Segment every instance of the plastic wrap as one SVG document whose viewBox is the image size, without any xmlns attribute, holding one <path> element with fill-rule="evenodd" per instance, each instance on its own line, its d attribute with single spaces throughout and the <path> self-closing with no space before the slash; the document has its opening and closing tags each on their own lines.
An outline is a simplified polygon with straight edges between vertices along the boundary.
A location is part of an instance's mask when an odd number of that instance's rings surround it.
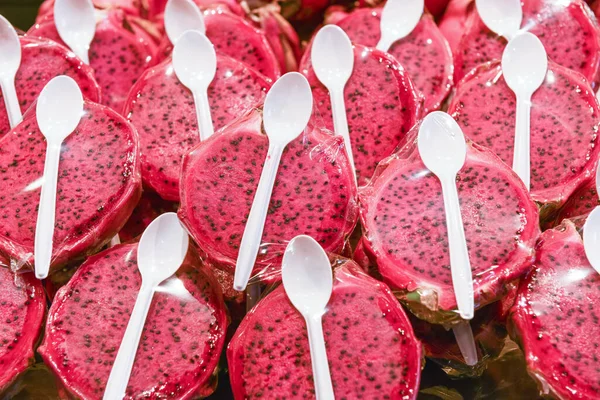
<svg viewBox="0 0 600 400">
<path fill-rule="evenodd" d="M 141 194 L 141 185 L 138 140 L 136 131 L 123 117 L 107 107 L 86 101 L 82 118 L 76 130 L 63 141 L 59 166 L 56 205 L 56 213 L 51 264 L 51 272 L 67 262 L 73 262 L 87 254 L 91 254 L 109 241 L 121 228 L 137 203 Z M 18 126 L 0 139 L 0 173 L 4 175 L 0 181 L 2 226 L 0 230 L 0 252 L 10 257 L 13 269 L 33 265 L 34 240 L 46 152 L 46 142 L 38 127 L 33 104 Z"/>
<path fill-rule="evenodd" d="M 551 60 L 565 67 L 582 73 L 595 89 L 600 79 L 600 28 L 587 4 L 582 0 L 525 0 L 521 2 L 523 7 L 523 20 L 521 25 L 522 31 L 528 31 L 536 35 L 542 42 Z M 458 8 L 468 13 L 460 41 L 454 50 L 455 76 L 455 81 L 458 82 L 475 67 L 486 62 L 500 59 L 506 43 L 505 39 L 494 34 L 484 25 L 479 16 L 475 6 Z M 455 17 L 455 21 L 460 20 Z"/>
<path fill-rule="evenodd" d="M 416 147 L 417 124 L 409 135 L 411 139 L 407 145 L 380 163 L 370 184 L 362 188 L 359 193 L 364 251 L 376 263 L 378 272 L 414 314 L 432 323 L 452 324 L 459 321 L 449 262 L 447 232 L 440 180 L 424 166 Z M 475 308 L 480 308 L 501 298 L 507 291 L 511 283 L 527 272 L 533 260 L 535 243 L 539 234 L 538 210 L 518 176 L 492 152 L 468 141 L 465 165 L 457 175 L 457 188 L 473 276 Z"/>
<path fill-rule="evenodd" d="M 85 64 L 64 47 L 58 45 L 52 41 L 25 36 L 20 36 L 21 48 L 21 63 L 15 78 L 15 86 L 18 99 L 23 113 L 31 106 L 45 85 L 53 78 L 59 75 L 67 75 L 74 79 L 79 86 L 84 97 L 94 102 L 100 102 L 100 88 L 96 82 L 91 68 Z M 0 136 L 4 135 L 10 130 L 10 126 L 2 93 L 0 93 L 0 132 Z"/>
<path fill-rule="evenodd" d="M 600 206 L 600 198 L 596 184 L 596 180 L 594 176 L 590 176 L 580 186 L 578 190 L 574 192 L 566 202 L 562 208 L 558 211 L 557 216 L 546 225 L 547 229 L 559 224 L 565 219 L 570 219 L 578 228 L 582 228 L 589 214 L 593 211 L 595 207 Z"/>
<path fill-rule="evenodd" d="M 589 177 L 594 176 L 600 152 L 598 133 L 600 126 L 600 110 L 592 89 L 580 74 L 550 62 L 544 84 L 532 95 L 531 116 L 531 194 L 534 200 L 542 204 L 541 217 L 543 221 L 567 200 Z M 516 97 L 504 80 L 500 63 L 494 62 L 479 67 L 470 73 L 458 86 L 448 110 L 458 122 L 466 136 L 478 143 L 491 149 L 508 165 L 512 165 L 516 114 Z"/>
<path fill-rule="evenodd" d="M 155 63 L 156 46 L 151 35 L 139 24 L 129 17 L 121 9 L 110 9 L 106 11 L 96 10 L 97 22 L 94 38 L 90 46 L 89 55 L 90 65 L 94 71 L 95 77 L 102 89 L 102 102 L 118 112 L 122 111 L 123 104 L 126 99 L 132 85 L 147 68 Z M 27 34 L 31 36 L 39 36 L 50 39 L 62 45 L 66 46 L 58 34 L 52 15 L 47 15 L 43 20 L 33 25 Z"/>
<path fill-rule="evenodd" d="M 333 292 L 323 318 L 323 328 L 334 391 L 337 398 L 357 399 L 364 398 L 416 399 L 422 362 L 421 345 L 416 339 L 405 313 L 386 285 L 366 275 L 351 260 L 333 259 L 334 271 Z M 270 399 L 280 398 L 293 399 L 315 399 L 306 326 L 301 314 L 292 306 L 282 286 L 279 286 L 261 300 L 242 322 L 231 341 L 227 353 L 229 371 L 234 398 L 238 400 L 259 397 Z"/>
<path fill-rule="evenodd" d="M 145 185 L 157 193 L 165 200 L 177 202 L 180 198 L 180 188 L 179 184 L 182 157 L 201 141 L 194 98 L 190 90 L 180 83 L 173 69 L 171 57 L 162 63 L 147 70 L 133 87 L 130 92 L 124 108 L 124 114 L 137 129 L 140 138 L 142 177 Z M 208 98 L 214 129 L 218 130 L 262 103 L 271 83 L 267 78 L 238 61 L 229 57 L 219 54 L 217 58 L 217 69 L 215 77 L 208 88 Z"/>
<path fill-rule="evenodd" d="M 397 146 L 406 143 L 406 134 L 418 120 L 422 112 L 422 97 L 417 91 L 405 70 L 394 57 L 378 50 L 354 44 L 354 69 L 344 88 L 344 97 L 350 138 L 359 187 L 366 184 L 371 177 L 378 162 L 392 153 Z M 333 131 L 330 95 L 326 87 L 322 85 L 314 73 L 311 63 L 311 51 L 310 46 L 305 52 L 300 68 L 307 77 L 313 91 L 314 105 L 317 112 L 313 113 L 313 121 Z"/>
<path fill-rule="evenodd" d="M 279 280 L 281 258 L 289 240 L 300 234 L 311 235 L 327 251 L 342 254 L 347 244 L 346 240 L 355 227 L 358 217 L 355 183 L 346 154 L 343 150 L 343 139 L 310 123 L 303 133 L 286 147 L 283 153 L 271 197 L 262 239 L 251 282 Z M 268 139 L 262 128 L 262 111 L 254 110 L 248 114 L 196 146 L 184 159 L 182 175 L 181 203 L 179 216 L 200 249 L 217 268 L 233 273 L 247 217 L 251 207 L 268 147 Z"/>
<path fill-rule="evenodd" d="M 5 391 L 34 361 L 34 347 L 37 343 L 43 325 L 46 307 L 46 299 L 42 285 L 31 272 L 17 273 L 12 273 L 7 259 L 0 258 L 0 320 L 2 324 L 0 331 L 0 393 Z"/>
<path fill-rule="evenodd" d="M 524 351 L 529 372 L 540 384 L 542 391 L 564 399 L 588 399 L 597 398 L 600 391 L 600 383 L 598 379 L 598 368 L 600 364 L 600 347 L 597 342 L 600 335 L 600 323 L 594 307 L 600 300 L 600 276 L 591 266 L 586 256 L 582 240 L 575 226 L 567 219 L 563 224 L 542 234 L 537 251 L 535 267 L 521 284 L 515 305 L 512 311 L 509 327 L 511 334 L 521 345 Z"/>
<path fill-rule="evenodd" d="M 424 97 L 425 113 L 438 109 L 448 95 L 453 84 L 453 76 L 454 70 L 452 54 L 449 46 L 430 14 L 424 13 L 419 23 L 407 37 L 394 42 L 388 51 L 405 68 L 415 87 Z M 325 23 L 334 23 L 341 27 L 348 35 L 352 42 L 371 47 L 376 47 L 381 36 L 380 24 L 382 7 L 375 8 L 358 8 L 348 13 L 343 11 L 332 12 L 328 14 Z"/>
<path fill-rule="evenodd" d="M 71 396 L 89 399 L 101 399 L 142 281 L 137 266 L 137 242 L 115 246 L 89 258 L 77 271 L 66 286 L 59 290 L 50 309 L 43 342 L 38 350 L 44 361 L 58 378 L 64 392 Z M 187 257 L 177 273 L 162 283 L 155 292 L 141 338 L 125 398 L 132 399 L 150 395 L 162 398 L 187 399 L 209 395 L 214 389 L 214 374 L 224 345 L 227 319 L 223 298 L 215 279 L 190 247 Z"/>
</svg>

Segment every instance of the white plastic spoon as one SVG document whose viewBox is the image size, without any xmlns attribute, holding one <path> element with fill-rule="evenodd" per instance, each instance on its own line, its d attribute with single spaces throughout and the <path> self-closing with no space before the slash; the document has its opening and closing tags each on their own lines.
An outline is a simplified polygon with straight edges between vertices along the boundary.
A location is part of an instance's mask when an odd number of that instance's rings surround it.
<svg viewBox="0 0 600 400">
<path fill-rule="evenodd" d="M 205 35 L 206 31 L 203 15 L 197 5 L 191 0 L 169 0 L 166 5 L 164 13 L 164 21 L 166 33 L 171 43 L 175 44 L 182 34 L 189 30 L 195 30 Z"/>
<path fill-rule="evenodd" d="M 546 52 L 542 43 L 536 36 L 527 31 L 516 36 L 507 44 L 502 57 L 502 68 L 504 79 L 511 90 L 515 93 L 517 102 L 516 111 L 516 121 L 515 142 L 513 160 L 513 169 L 522 180 L 529 191 L 530 185 L 530 143 L 531 97 L 544 81 L 548 67 L 548 61 Z"/>
<path fill-rule="evenodd" d="M 456 183 L 457 174 L 463 166 L 466 158 L 466 144 L 462 130 L 451 116 L 443 112 L 437 111 L 426 116 L 421 125 L 418 135 L 418 149 L 425 166 L 438 177 L 441 183 L 447 224 L 451 272 L 453 284 L 459 312 L 462 318 L 468 320 L 474 316 L 474 305 L 472 271 L 468 252 Z"/>
<path fill-rule="evenodd" d="M 21 63 L 21 47 L 19 38 L 14 28 L 7 19 L 0 15 L 0 84 L 9 120 L 10 127 L 12 128 L 18 124 L 22 118 L 22 114 L 15 87 L 15 77 Z"/>
<path fill-rule="evenodd" d="M 600 206 L 597 206 L 589 215 L 584 225 L 583 232 L 583 239 L 585 252 L 588 259 L 593 268 L 600 274 Z M 599 163 L 596 174 L 595 184 L 597 191 L 600 191 L 600 163 Z"/>
<path fill-rule="evenodd" d="M 189 241 L 188 235 L 179 220 L 176 213 L 165 213 L 156 218 L 145 230 L 138 245 L 137 256 L 138 268 L 142 279 L 142 283 L 124 335 L 112 368 L 106 387 L 103 399 L 108 400 L 122 399 L 124 397 L 134 363 L 140 339 L 151 304 L 153 296 L 159 285 L 174 274 L 179 268 L 184 260 L 187 253 Z"/>
<path fill-rule="evenodd" d="M 453 332 L 461 353 L 467 365 L 472 366 L 476 365 L 478 361 L 477 351 L 472 330 L 469 321 L 462 321 L 453 327 Z"/>
<path fill-rule="evenodd" d="M 216 71 L 217 62 L 215 50 L 211 42 L 203 33 L 196 31 L 187 31 L 180 36 L 174 48 L 172 57 L 174 70 L 176 75 L 183 85 L 184 85 L 192 92 L 195 104 L 200 134 L 200 140 L 203 141 L 210 137 L 214 131 L 207 91 L 210 84 L 214 78 Z"/>
<path fill-rule="evenodd" d="M 310 87 L 305 77 L 297 72 L 289 72 L 277 80 L 267 94 L 264 104 L 263 120 L 264 128 L 269 140 L 269 147 L 256 192 L 241 241 L 234 277 L 234 289 L 240 291 L 245 290 L 256 259 L 261 241 L 269 203 L 282 153 L 287 144 L 300 135 L 306 127 L 312 112 L 313 100 Z"/>
<path fill-rule="evenodd" d="M 35 274 L 38 279 L 43 279 L 47 277 L 51 262 L 55 219 L 57 181 L 58 177 L 60 155 L 62 142 L 75 130 L 80 121 L 83 114 L 83 98 L 80 88 L 72 78 L 63 75 L 54 78 L 45 86 L 38 98 L 36 108 L 36 116 L 39 128 L 46 140 L 47 147 L 45 159 L 43 180 L 36 226 L 34 248 L 34 254 Z"/>
<path fill-rule="evenodd" d="M 89 49 L 95 34 L 96 24 L 95 10 L 91 0 L 55 0 L 54 9 L 54 16 L 56 28 L 60 37 L 63 41 L 84 63 L 89 64 Z"/>
<path fill-rule="evenodd" d="M 424 0 L 388 0 L 385 4 L 382 11 L 380 24 L 381 36 L 376 48 L 382 51 L 387 52 L 393 43 L 407 36 L 412 32 L 419 22 L 424 10 Z"/>
<path fill-rule="evenodd" d="M 486 26 L 495 33 L 503 37 L 507 40 L 511 40 L 517 33 L 520 29 L 523 16 L 521 4 L 521 0 L 477 0 L 475 1 L 478 14 Z"/>
<path fill-rule="evenodd" d="M 311 50 L 311 60 L 315 74 L 320 81 L 328 90 L 330 95 L 335 134 L 342 136 L 351 165 L 356 178 L 353 153 L 349 132 L 345 105 L 344 92 L 345 85 L 352 74 L 354 66 L 354 53 L 350 40 L 344 31 L 336 25 L 325 25 L 317 34 L 313 42 Z"/>
<path fill-rule="evenodd" d="M 332 292 L 333 281 L 331 265 L 328 256 L 319 244 L 310 236 L 300 235 L 290 241 L 285 251 L 282 263 L 282 279 L 284 288 L 288 297 L 293 305 L 303 316 L 307 326 L 311 360 L 317 400 L 334 400 L 334 395 L 325 344 L 322 323 L 322 318 L 324 314 Z"/>
</svg>

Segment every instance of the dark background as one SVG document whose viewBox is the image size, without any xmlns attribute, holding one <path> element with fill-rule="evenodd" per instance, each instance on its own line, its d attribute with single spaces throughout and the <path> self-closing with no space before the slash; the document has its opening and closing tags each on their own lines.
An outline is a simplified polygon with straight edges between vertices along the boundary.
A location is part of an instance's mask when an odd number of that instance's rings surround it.
<svg viewBox="0 0 600 400">
<path fill-rule="evenodd" d="M 9 20 L 14 25 L 22 30 L 28 30 L 33 23 L 39 6 L 42 2 L 42 0 L 0 0 L 0 14 Z"/>
</svg>

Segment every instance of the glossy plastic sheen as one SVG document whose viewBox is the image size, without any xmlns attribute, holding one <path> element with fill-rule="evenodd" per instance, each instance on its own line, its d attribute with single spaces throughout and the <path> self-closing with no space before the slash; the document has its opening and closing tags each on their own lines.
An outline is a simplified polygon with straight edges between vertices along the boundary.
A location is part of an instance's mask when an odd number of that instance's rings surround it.
<svg viewBox="0 0 600 400">
<path fill-rule="evenodd" d="M 101 399 L 131 313 L 142 282 L 137 265 L 137 243 L 118 245 L 89 258 L 78 270 L 68 284 L 59 290 L 50 309 L 44 339 L 39 351 L 45 362 L 56 375 L 68 393 L 76 397 L 91 399 Z M 153 392 L 156 396 L 177 399 L 205 397 L 213 391 L 211 377 L 215 370 L 224 344 L 227 321 L 226 313 L 219 287 L 211 273 L 190 253 L 177 273 L 157 287 L 151 304 L 124 399 L 135 399 Z"/>
<path fill-rule="evenodd" d="M 21 121 L 22 115 L 20 108 L 15 86 L 15 77 L 21 63 L 22 55 L 20 42 L 15 30 L 8 20 L 0 15 L 0 53 L 2 57 L 0 64 L 0 83 L 1 91 L 3 95 L 5 108 L 10 120 L 10 126 L 13 127 Z"/>
<path fill-rule="evenodd" d="M 383 8 L 380 27 L 381 33 L 381 37 L 376 47 L 382 51 L 387 52 L 395 41 L 403 39 L 411 33 L 419 22 L 424 10 L 424 0 L 392 0 L 386 2 Z"/>
<path fill-rule="evenodd" d="M 114 236 L 123 225 L 137 203 L 141 194 L 137 134 L 132 126 L 122 117 L 107 107 L 86 101 L 84 105 L 84 113 L 76 130 L 65 139 L 60 148 L 53 242 L 51 261 L 51 272 L 68 261 L 72 262 L 100 248 Z M 38 127 L 34 106 L 24 115 L 23 123 L 0 139 L 0 169 L 4 175 L 0 188 L 4 197 L 0 209 L 4 222 L 0 231 L 0 251 L 13 259 L 17 269 L 24 266 L 33 267 L 34 237 L 46 151 L 46 142 Z"/>
<path fill-rule="evenodd" d="M 399 297 L 416 315 L 433 323 L 453 322 L 457 320 L 456 301 L 452 284 L 442 189 L 439 179 L 425 167 L 418 153 L 416 144 L 411 141 L 408 145 L 381 162 L 371 183 L 361 189 L 359 194 L 365 251 L 378 264 L 378 270 L 386 281 L 396 290 Z M 476 309 L 501 298 L 512 282 L 525 272 L 533 256 L 533 249 L 539 233 L 537 208 L 515 173 L 488 150 L 468 142 L 465 165 L 458 173 L 456 183 L 472 272 Z M 419 125 L 409 135 L 414 138 Z"/>
</svg>

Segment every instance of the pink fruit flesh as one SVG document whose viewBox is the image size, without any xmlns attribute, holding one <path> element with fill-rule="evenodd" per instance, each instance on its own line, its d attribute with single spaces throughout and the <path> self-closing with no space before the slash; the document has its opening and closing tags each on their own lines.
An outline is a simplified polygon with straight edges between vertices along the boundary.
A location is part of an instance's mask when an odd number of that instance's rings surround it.
<svg viewBox="0 0 600 400">
<path fill-rule="evenodd" d="M 44 86 L 53 78 L 59 75 L 67 75 L 74 79 L 78 84 L 85 98 L 97 103 L 100 99 L 100 88 L 94 79 L 93 71 L 78 59 L 70 54 L 67 49 L 51 41 L 43 40 L 25 36 L 20 38 L 22 55 L 21 64 L 15 79 L 16 90 L 22 112 L 26 111 L 37 98 Z M 10 129 L 9 121 L 2 94 L 0 92 L 0 136 L 5 135 Z"/>
<path fill-rule="evenodd" d="M 45 335 L 39 353 L 71 395 L 88 399 L 101 399 L 141 284 L 141 278 L 137 268 L 137 243 L 116 246 L 88 259 L 79 269 L 67 285 L 59 290 L 50 309 Z M 223 347 L 227 321 L 222 297 L 213 276 L 193 258 L 189 256 L 171 281 L 175 284 L 155 292 L 142 335 L 126 394 L 125 399 L 140 398 L 150 392 L 157 398 L 188 399 L 205 390 L 216 367 Z"/>
<path fill-rule="evenodd" d="M 0 269 L 0 319 L 2 323 L 0 327 L 0 392 L 5 389 L 23 372 L 33 363 L 35 346 L 42 328 L 46 306 L 46 300 L 41 282 L 34 277 L 32 273 L 13 274 L 7 265 L 6 260 L 2 259 L 2 265 Z"/>
<path fill-rule="evenodd" d="M 63 141 L 58 177 L 56 215 L 53 243 L 52 267 L 57 267 L 101 246 L 115 234 L 123 225 L 138 201 L 141 191 L 137 137 L 135 130 L 125 119 L 107 107 L 86 101 L 84 107 L 85 112 L 76 130 Z M 46 143 L 37 125 L 34 106 L 32 107 L 19 125 L 0 140 L 0 171 L 3 175 L 0 186 L 1 195 L 0 212 L 4 221 L 0 230 L 0 251 L 21 263 L 33 263 L 34 237 L 46 149 Z"/>
<path fill-rule="evenodd" d="M 243 18 L 221 9 L 210 9 L 204 12 L 204 19 L 206 27 L 206 35 L 211 41 L 218 52 L 240 61 L 269 78 L 275 80 L 281 75 L 281 71 L 278 60 L 270 46 L 265 34 L 253 26 Z M 172 53 L 173 46 L 166 36 L 159 46 L 158 53 L 160 62 Z"/>
<path fill-rule="evenodd" d="M 437 313 L 455 310 L 456 302 L 451 276 L 444 206 L 440 180 L 424 166 L 415 145 L 411 143 L 401 153 L 383 161 L 371 184 L 361 189 L 360 198 L 365 249 L 376 259 L 380 273 L 391 286 L 400 290 L 404 301 L 414 302 L 408 294 L 419 291 L 418 303 L 431 311 L 433 316 L 420 316 L 436 323 Z M 533 255 L 533 248 L 539 233 L 537 209 L 517 175 L 487 149 L 468 143 L 466 161 L 457 178 L 457 186 L 468 249 L 474 279 L 475 305 L 479 308 L 500 298 L 508 283 L 525 273 Z"/>
<path fill-rule="evenodd" d="M 540 382 L 545 392 L 552 392 L 557 397 L 563 399 L 591 399 L 600 397 L 600 347 L 597 343 L 597 339 L 600 335 L 600 322 L 596 305 L 600 300 L 600 276 L 590 265 L 585 254 L 582 240 L 572 223 L 566 219 L 563 225 L 542 234 L 537 252 L 535 267 L 521 284 L 516 303 L 512 310 L 510 322 L 511 334 L 518 339 L 524 351 L 530 374 Z"/>
<path fill-rule="evenodd" d="M 128 19 L 122 10 L 111 10 L 97 23 L 95 36 L 89 50 L 90 65 L 94 71 L 95 77 L 102 89 L 103 97 L 103 103 L 120 113 L 124 103 L 131 88 L 145 69 L 153 64 L 156 50 L 156 46 L 152 42 L 152 38 L 141 28 Z M 53 18 L 50 17 L 33 26 L 28 35 L 45 37 L 64 45 L 56 30 Z"/>
<path fill-rule="evenodd" d="M 473 0 L 450 0 L 444 13 L 438 24 L 440 30 L 448 42 L 453 52 L 454 52 L 458 45 L 465 28 L 466 22 L 471 9 L 475 5 Z"/>
<path fill-rule="evenodd" d="M 407 37 L 394 43 L 389 49 L 389 53 L 396 58 L 405 69 L 417 89 L 424 95 L 426 112 L 438 109 L 449 93 L 452 85 L 453 75 L 453 64 L 451 51 L 448 44 L 430 15 L 424 14 L 419 23 Z M 348 35 L 353 43 L 358 43 L 370 47 L 375 47 L 380 39 L 381 33 L 380 28 L 381 8 L 362 8 L 351 12 L 348 16 L 337 23 Z"/>
<path fill-rule="evenodd" d="M 200 142 L 200 136 L 193 96 L 189 89 L 180 83 L 173 71 L 171 58 L 148 70 L 133 87 L 124 108 L 124 114 L 139 132 L 142 155 L 142 177 L 145 184 L 156 192 L 164 199 L 170 201 L 179 201 L 181 164 L 182 157 Z M 216 75 L 208 89 L 208 95 L 214 129 L 218 130 L 262 103 L 270 84 L 266 78 L 238 61 L 218 54 Z"/>
<path fill-rule="evenodd" d="M 355 227 L 357 216 L 356 191 L 349 165 L 341 146 L 341 138 L 335 137 L 310 125 L 307 130 L 285 147 L 271 197 L 262 240 L 262 245 L 254 271 L 266 279 L 277 278 L 282 254 L 288 241 L 300 234 L 309 234 L 328 251 L 338 252 L 343 249 L 345 240 Z M 247 219 L 255 194 L 268 146 L 268 139 L 261 130 L 262 116 L 257 110 L 198 145 L 183 161 L 181 204 L 179 215 L 200 248 L 224 267 L 233 270 Z"/>
<path fill-rule="evenodd" d="M 597 135 L 600 124 L 600 111 L 594 93 L 582 76 L 550 62 L 546 81 L 532 96 L 531 127 L 531 192 L 533 199 L 541 203 L 562 204 L 594 169 L 600 152 Z M 491 149 L 508 165 L 512 165 L 516 114 L 516 97 L 504 81 L 499 62 L 479 67 L 459 85 L 448 110 L 458 122 L 466 136 L 478 143 Z"/>
<path fill-rule="evenodd" d="M 538 36 L 544 45 L 550 59 L 563 66 L 583 74 L 595 88 L 600 80 L 600 29 L 587 5 L 581 0 L 558 1 L 554 0 L 524 0 L 522 28 Z M 466 23 L 465 31 L 454 53 L 455 57 L 455 81 L 457 82 L 471 70 L 482 63 L 499 59 L 506 44 L 505 40 L 498 37 L 486 28 L 473 7 Z"/>
<path fill-rule="evenodd" d="M 333 292 L 323 319 L 323 328 L 334 391 L 337 399 L 374 399 L 378 398 L 401 399 L 415 399 L 418 391 L 421 363 L 421 347 L 403 310 L 386 286 L 361 272 L 353 262 L 347 262 L 335 269 Z M 235 399 L 315 399 L 309 348 L 305 321 L 289 301 L 281 285 L 259 302 L 243 321 L 228 347 L 227 355 L 231 381 Z"/>
<path fill-rule="evenodd" d="M 373 174 L 378 162 L 392 153 L 396 147 L 405 143 L 405 135 L 417 121 L 421 112 L 420 98 L 404 69 L 393 57 L 385 53 L 359 45 L 354 45 L 355 58 L 353 73 L 345 87 L 344 96 L 353 154 L 359 185 L 366 184 Z M 314 113 L 313 118 L 318 123 L 324 123 L 327 128 L 333 131 L 330 96 L 328 90 L 320 83 L 310 64 L 310 47 L 306 52 L 301 64 L 301 70 L 307 77 L 313 89 L 314 104 L 319 113 Z"/>
</svg>

